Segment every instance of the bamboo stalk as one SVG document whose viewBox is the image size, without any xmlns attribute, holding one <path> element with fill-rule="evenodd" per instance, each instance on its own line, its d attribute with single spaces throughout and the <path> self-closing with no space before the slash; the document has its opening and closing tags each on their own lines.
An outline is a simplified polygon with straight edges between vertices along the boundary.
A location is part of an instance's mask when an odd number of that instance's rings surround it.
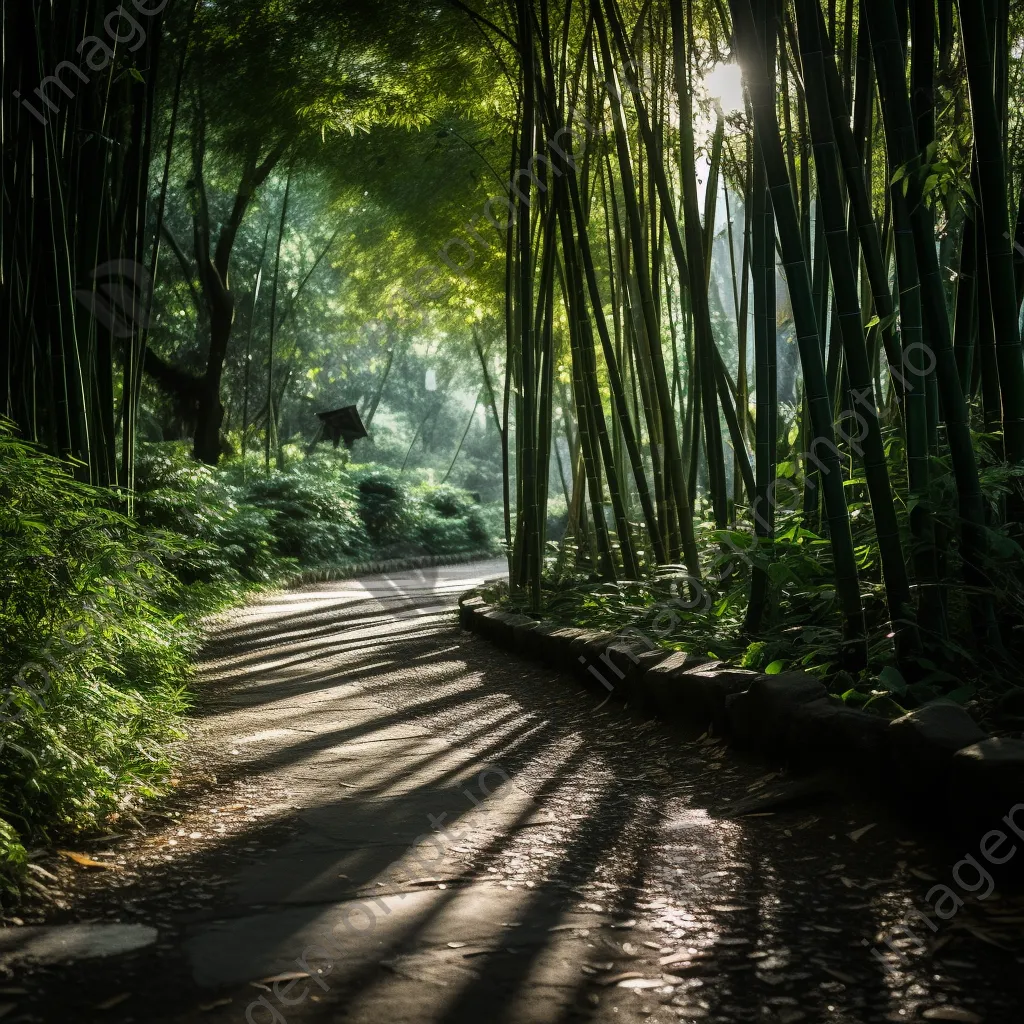
<svg viewBox="0 0 1024 1024">
<path fill-rule="evenodd" d="M 851 447 L 862 446 L 866 481 L 877 538 L 890 620 L 896 633 L 897 654 L 905 655 L 919 649 L 909 586 L 882 437 L 857 292 L 856 272 L 852 261 L 838 167 L 838 155 L 833 131 L 824 66 L 832 58 L 826 54 L 819 32 L 817 0 L 796 0 L 801 60 L 818 191 L 818 210 L 828 251 L 836 318 L 853 398 L 852 420 L 858 424 L 858 435 Z"/>
<path fill-rule="evenodd" d="M 835 572 L 837 596 L 842 609 L 847 656 L 852 663 L 862 663 L 866 655 L 864 644 L 864 622 L 852 536 L 823 365 L 819 328 L 815 318 L 809 275 L 791 183 L 781 142 L 775 106 L 774 83 L 767 75 L 762 45 L 758 40 L 749 0 L 731 0 L 731 8 L 752 108 L 755 131 L 760 147 L 793 307 L 794 320 L 814 438 L 807 449 L 813 458 L 820 459 L 822 488 Z M 827 449 L 823 458 L 817 454 L 820 444 Z"/>
</svg>

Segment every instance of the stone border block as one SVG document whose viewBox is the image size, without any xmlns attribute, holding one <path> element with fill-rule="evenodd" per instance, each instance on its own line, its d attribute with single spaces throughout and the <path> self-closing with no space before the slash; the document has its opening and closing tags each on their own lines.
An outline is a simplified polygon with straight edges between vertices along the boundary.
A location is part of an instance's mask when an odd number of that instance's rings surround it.
<svg viewBox="0 0 1024 1024">
<path fill-rule="evenodd" d="M 609 645 L 615 641 L 617 635 L 609 631 L 583 630 L 581 634 L 572 640 L 569 645 L 568 669 L 586 685 L 604 688 L 595 672 L 603 675 L 606 668 L 603 658 Z"/>
<path fill-rule="evenodd" d="M 949 774 L 950 803 L 958 813 L 962 813 L 979 828 L 999 827 L 1000 820 L 1019 804 L 1022 809 L 1013 817 L 1024 826 L 1024 740 L 1000 737 L 990 737 L 964 747 L 953 754 Z"/>
<path fill-rule="evenodd" d="M 929 803 L 944 803 L 951 775 L 953 758 L 957 751 L 986 739 L 988 734 L 976 724 L 961 706 L 947 699 L 929 702 L 901 717 L 890 722 L 888 730 L 889 744 L 894 779 L 899 789 L 911 796 Z"/>
<path fill-rule="evenodd" d="M 947 831 L 998 827 L 1010 816 L 1015 822 L 1006 826 L 1024 840 L 1024 741 L 991 737 L 958 705 L 945 699 L 931 702 L 894 721 L 849 706 L 829 695 L 820 680 L 800 670 L 762 675 L 693 654 L 657 648 L 637 629 L 613 633 L 557 625 L 495 608 L 470 595 L 459 602 L 462 626 L 505 648 L 573 676 L 595 691 L 628 701 L 660 717 L 698 727 L 712 726 L 715 733 L 804 769 L 831 768 L 856 779 L 858 785 L 871 782 L 906 809 L 908 796 L 916 798 L 909 808 L 943 809 L 953 820 L 943 819 Z"/>
<path fill-rule="evenodd" d="M 733 737 L 738 744 L 764 750 L 777 748 L 785 727 L 791 719 L 797 707 L 827 697 L 827 690 L 819 680 L 808 674 L 796 670 L 772 675 L 755 675 L 748 690 L 729 702 L 729 723 Z"/>
<path fill-rule="evenodd" d="M 509 649 L 514 648 L 514 627 L 534 622 L 529 617 L 492 608 L 477 613 L 477 621 L 482 627 L 481 631 L 484 636 L 500 646 Z"/>
<path fill-rule="evenodd" d="M 830 763 L 844 772 L 849 771 L 858 776 L 858 780 L 877 782 L 888 775 L 888 734 L 889 722 L 886 718 L 849 707 L 836 697 L 825 696 L 796 706 L 779 734 L 764 748 L 766 752 L 783 757 L 792 767 L 811 769 Z"/>
<path fill-rule="evenodd" d="M 459 614 L 460 624 L 467 629 L 472 629 L 472 624 L 474 615 L 487 606 L 483 598 L 479 596 L 471 596 L 471 597 L 460 599 L 459 604 Z"/>
<path fill-rule="evenodd" d="M 710 726 L 715 735 L 729 735 L 731 731 L 730 707 L 739 696 L 747 691 L 759 674 L 749 669 L 733 667 L 719 663 L 713 663 L 706 666 L 686 670 L 680 677 L 677 699 L 681 716 L 703 726 Z"/>
<path fill-rule="evenodd" d="M 542 621 L 531 634 L 529 654 L 553 668 L 571 671 L 569 649 L 572 641 L 581 636 L 585 631 L 576 627 L 561 626 Z"/>
</svg>

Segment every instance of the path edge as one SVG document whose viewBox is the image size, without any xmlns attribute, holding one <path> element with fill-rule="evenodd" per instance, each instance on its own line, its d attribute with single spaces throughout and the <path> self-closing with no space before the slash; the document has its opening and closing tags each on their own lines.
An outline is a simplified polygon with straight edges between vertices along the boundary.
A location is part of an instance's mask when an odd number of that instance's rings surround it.
<svg viewBox="0 0 1024 1024">
<path fill-rule="evenodd" d="M 364 576 L 446 566 L 468 564 L 474 562 L 501 558 L 500 553 L 481 550 L 472 552 L 413 556 L 381 560 L 372 560 L 303 569 L 289 576 L 285 589 L 318 583 L 346 580 Z"/>
<path fill-rule="evenodd" d="M 974 834 L 1024 815 L 1024 741 L 988 735 L 959 705 L 944 699 L 932 701 L 893 721 L 852 707 L 831 695 L 817 678 L 800 670 L 767 675 L 697 655 L 657 647 L 639 631 L 628 629 L 615 633 L 558 625 L 496 608 L 472 592 L 459 599 L 459 616 L 462 627 L 492 644 L 573 677 L 589 689 L 671 723 L 707 730 L 737 748 L 757 752 L 800 771 L 827 769 L 925 819 L 940 832 Z"/>
</svg>

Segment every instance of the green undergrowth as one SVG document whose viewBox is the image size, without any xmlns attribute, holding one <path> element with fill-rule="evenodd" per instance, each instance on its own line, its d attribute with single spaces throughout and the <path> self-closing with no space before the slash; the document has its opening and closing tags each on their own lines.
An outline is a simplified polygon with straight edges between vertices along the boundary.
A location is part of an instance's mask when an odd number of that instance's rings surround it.
<svg viewBox="0 0 1024 1024">
<path fill-rule="evenodd" d="M 546 563 L 540 616 L 557 623 L 614 632 L 636 627 L 654 643 L 769 673 L 800 669 L 820 677 L 831 692 L 849 704 L 891 718 L 939 697 L 959 702 L 993 731 L 1019 735 L 1024 729 L 1024 691 L 1020 684 L 1021 630 L 1004 627 L 1007 647 L 1003 652 L 969 649 L 948 638 L 970 632 L 970 609 L 963 586 L 950 584 L 942 589 L 949 631 L 943 636 L 921 623 L 924 650 L 897 659 L 892 628 L 887 620 L 876 547 L 867 526 L 870 509 L 853 509 L 866 627 L 866 656 L 856 665 L 846 653 L 828 541 L 802 526 L 797 515 L 781 520 L 770 558 L 757 550 L 749 532 L 717 530 L 710 521 L 697 524 L 697 545 L 702 554 L 702 590 L 695 595 L 682 565 L 648 568 L 641 580 L 599 580 L 585 557 L 575 563 L 554 545 Z M 990 548 L 994 555 L 988 569 L 995 612 L 1009 626 L 1021 620 L 1020 574 L 1024 563 L 1018 545 L 993 531 Z M 767 609 L 756 633 L 744 630 L 752 567 L 767 571 L 769 583 Z M 486 596 L 513 610 L 528 611 L 526 594 L 510 594 L 504 583 L 487 591 Z M 950 580 L 957 579 L 958 565 L 945 566 Z"/>
<path fill-rule="evenodd" d="M 375 464 L 349 465 L 334 452 L 319 452 L 307 458 L 291 448 L 288 468 L 265 475 L 256 460 L 246 464 L 236 461 L 216 470 L 194 462 L 182 444 L 149 444 L 138 459 L 134 513 L 144 527 L 184 534 L 195 542 L 176 562 L 175 573 L 187 582 L 227 588 L 269 582 L 295 570 L 424 555 L 457 555 L 494 549 L 501 513 L 476 503 L 466 492 L 430 483 Z"/>
<path fill-rule="evenodd" d="M 180 735 L 177 719 L 188 707 L 187 686 L 190 656 L 200 640 L 183 586 L 170 569 L 188 548 L 175 534 L 146 530 L 111 506 L 109 494 L 77 482 L 60 461 L 41 455 L 0 429 L 0 625 L 4 638 L 0 659 L 4 687 L 0 715 L 0 876 L 9 884 L 26 857 L 26 848 L 99 823 L 116 814 L 131 814 L 140 802 L 164 792 L 170 772 L 169 745 Z"/>
<path fill-rule="evenodd" d="M 0 888 L 16 893 L 29 850 L 134 815 L 145 802 L 167 793 L 173 773 L 174 742 L 182 737 L 181 716 L 188 710 L 191 662 L 201 642 L 203 617 L 245 599 L 254 589 L 283 584 L 308 572 L 373 560 L 462 555 L 493 549 L 494 515 L 459 490 L 405 479 L 374 466 L 348 467 L 328 456 L 304 460 L 268 477 L 233 464 L 217 470 L 194 463 L 180 445 L 152 445 L 139 454 L 134 500 L 78 482 L 67 465 L 21 442 L 0 422 L 0 670 L 3 680 L 0 734 Z"/>
</svg>

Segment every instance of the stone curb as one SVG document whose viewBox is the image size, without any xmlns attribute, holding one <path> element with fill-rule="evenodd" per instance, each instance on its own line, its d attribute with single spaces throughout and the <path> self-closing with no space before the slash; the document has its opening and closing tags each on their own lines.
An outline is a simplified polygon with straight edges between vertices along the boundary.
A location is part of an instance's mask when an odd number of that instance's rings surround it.
<svg viewBox="0 0 1024 1024">
<path fill-rule="evenodd" d="M 930 702 L 893 721 L 845 705 L 810 674 L 793 670 L 769 676 L 691 654 L 656 647 L 636 629 L 613 634 L 551 624 L 489 606 L 482 597 L 469 594 L 459 600 L 461 626 L 502 648 L 571 675 L 593 691 L 626 702 L 667 721 L 713 732 L 739 748 L 756 751 L 801 770 L 830 769 L 857 785 L 898 801 L 902 810 L 926 815 L 945 832 L 993 828 L 1019 804 L 1017 820 L 1024 824 L 1024 741 L 990 737 L 958 704 L 945 700 Z"/>
<path fill-rule="evenodd" d="M 479 551 L 461 554 L 411 556 L 406 558 L 345 563 L 302 570 L 289 577 L 287 586 L 294 587 L 306 584 L 344 580 L 366 575 L 372 575 L 451 565 L 459 565 L 481 560 L 499 557 L 492 552 Z"/>
</svg>

